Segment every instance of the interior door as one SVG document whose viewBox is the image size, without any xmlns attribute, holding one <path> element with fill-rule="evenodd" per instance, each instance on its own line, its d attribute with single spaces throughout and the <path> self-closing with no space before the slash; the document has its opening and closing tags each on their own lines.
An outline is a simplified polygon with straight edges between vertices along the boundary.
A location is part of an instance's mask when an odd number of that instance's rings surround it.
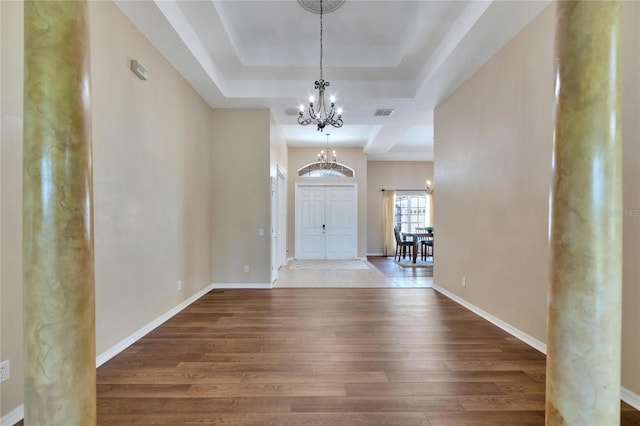
<svg viewBox="0 0 640 426">
<path fill-rule="evenodd" d="M 279 204 L 278 213 L 278 219 L 279 223 L 278 232 L 278 262 L 277 267 L 279 268 L 287 264 L 287 250 L 286 246 L 287 236 L 286 230 L 287 222 L 287 193 L 285 175 L 284 171 L 278 166 L 277 182 L 278 204 Z"/>
<path fill-rule="evenodd" d="M 352 259 L 356 257 L 357 228 L 355 190 L 355 186 L 343 185 L 328 186 L 316 185 L 299 185 L 296 192 L 296 259 Z"/>
<path fill-rule="evenodd" d="M 279 258 L 278 254 L 279 218 L 279 204 L 278 200 L 279 196 L 277 182 L 273 177 L 271 180 L 271 281 L 272 283 L 277 279 L 279 266 L 278 263 Z"/>
</svg>

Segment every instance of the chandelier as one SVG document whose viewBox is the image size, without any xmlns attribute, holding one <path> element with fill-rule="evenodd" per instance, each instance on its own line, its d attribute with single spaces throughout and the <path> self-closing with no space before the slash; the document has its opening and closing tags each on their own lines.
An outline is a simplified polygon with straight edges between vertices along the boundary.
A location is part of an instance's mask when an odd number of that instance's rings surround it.
<svg viewBox="0 0 640 426">
<path fill-rule="evenodd" d="M 318 92 L 317 105 L 313 95 L 309 97 L 308 117 L 305 117 L 305 110 L 303 105 L 300 105 L 300 109 L 298 119 L 298 124 L 305 126 L 311 124 L 317 125 L 317 130 L 322 132 L 324 128 L 328 125 L 338 128 L 342 127 L 343 123 L 342 116 L 342 109 L 335 106 L 335 96 L 331 96 L 329 100 L 328 111 L 325 99 L 325 89 L 330 85 L 329 81 L 324 81 L 323 76 L 323 0 L 319 0 L 320 24 L 320 79 L 315 81 L 315 88 Z M 310 10 L 303 1 L 299 0 L 299 3 L 308 10 Z"/>
<path fill-rule="evenodd" d="M 317 156 L 317 162 L 318 168 L 323 169 L 331 169 L 337 167 L 337 159 L 335 150 L 331 151 L 329 148 L 329 142 L 328 142 L 330 134 L 328 132 L 326 135 L 327 139 L 326 148 L 320 151 Z"/>
</svg>

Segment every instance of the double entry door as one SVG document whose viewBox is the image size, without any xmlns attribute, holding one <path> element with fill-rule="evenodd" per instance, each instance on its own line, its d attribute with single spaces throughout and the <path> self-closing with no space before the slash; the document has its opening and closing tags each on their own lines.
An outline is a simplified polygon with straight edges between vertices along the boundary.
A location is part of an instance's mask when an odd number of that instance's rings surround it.
<svg viewBox="0 0 640 426">
<path fill-rule="evenodd" d="M 357 227 L 356 190 L 355 185 L 297 185 L 296 190 L 296 251 L 295 258 L 300 259 L 352 259 L 357 257 Z"/>
</svg>

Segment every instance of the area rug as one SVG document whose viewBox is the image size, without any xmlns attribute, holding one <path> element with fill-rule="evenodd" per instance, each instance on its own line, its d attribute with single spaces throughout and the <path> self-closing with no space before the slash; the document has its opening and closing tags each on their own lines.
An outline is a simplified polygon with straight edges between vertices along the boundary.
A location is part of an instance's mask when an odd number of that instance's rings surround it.
<svg viewBox="0 0 640 426">
<path fill-rule="evenodd" d="M 397 263 L 401 266 L 407 268 L 433 268 L 433 262 L 431 261 L 423 261 L 419 260 L 414 264 L 411 259 L 402 259 Z"/>
<path fill-rule="evenodd" d="M 286 268 L 292 270 L 364 270 L 371 269 L 370 265 L 365 261 L 357 259 L 350 260 L 294 260 L 289 263 Z"/>
</svg>

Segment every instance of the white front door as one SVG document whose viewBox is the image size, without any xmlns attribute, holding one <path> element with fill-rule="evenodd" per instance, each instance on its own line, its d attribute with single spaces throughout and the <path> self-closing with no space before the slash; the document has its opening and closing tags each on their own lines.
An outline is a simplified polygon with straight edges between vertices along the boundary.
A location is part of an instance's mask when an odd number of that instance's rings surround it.
<svg viewBox="0 0 640 426">
<path fill-rule="evenodd" d="M 307 186 L 303 187 L 299 187 L 296 199 L 297 211 L 296 220 L 297 235 L 296 248 L 296 258 L 305 259 L 323 259 L 325 247 L 324 244 L 324 187 L 320 186 Z"/>
<path fill-rule="evenodd" d="M 356 255 L 355 245 L 356 237 L 356 225 L 354 187 L 350 186 L 328 186 L 325 190 L 325 209 L 326 235 L 325 239 L 326 243 L 326 259 L 353 259 Z"/>
<path fill-rule="evenodd" d="M 296 259 L 352 259 L 356 257 L 357 225 L 355 190 L 355 185 L 298 185 L 296 193 Z"/>
</svg>

